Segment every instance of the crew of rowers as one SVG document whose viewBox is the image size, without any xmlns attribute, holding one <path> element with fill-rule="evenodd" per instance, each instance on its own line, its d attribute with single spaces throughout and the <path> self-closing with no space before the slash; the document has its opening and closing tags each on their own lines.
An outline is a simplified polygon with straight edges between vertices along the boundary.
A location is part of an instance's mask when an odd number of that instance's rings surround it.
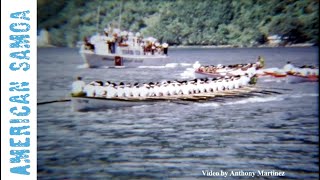
<svg viewBox="0 0 320 180">
<path fill-rule="evenodd" d="M 228 75 L 242 75 L 247 74 L 251 75 L 255 74 L 256 70 L 260 67 L 257 63 L 249 63 L 247 64 L 239 64 L 224 66 L 226 65 L 220 65 L 214 66 L 216 65 L 203 66 L 199 67 L 197 71 L 200 72 L 208 73 L 213 74 L 218 74 L 225 73 Z"/>
<path fill-rule="evenodd" d="M 159 97 L 164 97 L 178 95 L 178 96 L 189 95 L 204 93 L 210 93 L 219 92 L 227 90 L 231 90 L 240 88 L 249 84 L 252 82 L 252 78 L 248 75 L 229 76 L 214 78 L 197 79 L 180 81 L 177 80 L 173 81 L 165 81 L 153 83 L 154 82 L 146 83 L 133 83 L 135 84 L 121 82 L 117 84 L 109 81 L 104 82 L 100 81 L 94 81 L 86 85 L 80 78 L 72 84 L 72 94 L 76 96 L 78 95 L 90 97 L 115 98 L 136 98 Z"/>
<path fill-rule="evenodd" d="M 284 71 L 288 74 L 297 75 L 308 76 L 312 75 L 310 76 L 319 76 L 319 68 L 318 68 L 314 66 L 308 66 L 306 65 L 298 67 L 294 66 L 289 60 L 286 65 L 283 68 Z"/>
<path fill-rule="evenodd" d="M 84 39 L 84 44 L 83 48 L 86 50 L 90 50 L 99 53 L 107 52 L 112 54 L 119 53 L 128 54 L 132 53 L 142 55 L 142 54 L 147 55 L 161 54 L 168 55 L 168 44 L 164 42 L 162 44 L 156 39 L 152 37 L 147 38 L 143 38 L 143 36 L 138 32 L 134 34 L 134 33 L 126 31 L 120 31 L 119 29 L 105 28 L 103 33 L 99 33 L 91 37 L 90 39 L 86 37 Z M 120 48 L 117 47 L 129 47 L 122 50 L 124 51 L 120 53 Z"/>
</svg>

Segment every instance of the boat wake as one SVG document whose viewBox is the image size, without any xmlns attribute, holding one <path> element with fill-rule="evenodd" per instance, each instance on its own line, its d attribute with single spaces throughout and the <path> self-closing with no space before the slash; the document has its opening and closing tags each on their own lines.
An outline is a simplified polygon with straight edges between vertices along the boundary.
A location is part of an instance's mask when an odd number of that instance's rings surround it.
<svg viewBox="0 0 320 180">
<path fill-rule="evenodd" d="M 89 68 L 89 65 L 85 63 L 86 64 L 79 65 L 78 64 L 77 69 L 84 69 Z"/>
<path fill-rule="evenodd" d="M 201 65 L 199 62 L 200 61 L 196 61 L 195 63 L 191 65 L 190 63 L 188 66 L 193 66 L 189 68 L 186 68 L 186 70 L 180 74 L 181 78 L 185 79 L 192 78 L 196 78 L 195 70 L 199 68 Z"/>
<path fill-rule="evenodd" d="M 178 66 L 178 63 L 171 63 L 161 66 L 138 66 L 138 68 L 142 68 L 157 69 L 170 68 L 174 68 Z"/>
<path fill-rule="evenodd" d="M 316 93 L 310 94 L 302 93 L 304 94 L 300 94 L 290 95 L 290 98 L 296 98 L 311 97 L 317 97 L 320 95 L 318 94 L 314 94 Z"/>
<path fill-rule="evenodd" d="M 320 95 L 315 93 L 311 94 L 307 94 L 305 93 L 303 94 L 298 94 L 284 95 L 280 95 L 269 97 L 251 97 L 247 99 L 243 99 L 230 102 L 213 102 L 197 103 L 197 106 L 202 107 L 215 107 L 213 108 L 229 105 L 237 105 L 241 104 L 258 103 L 270 102 L 275 101 L 273 102 L 282 101 L 287 99 L 296 98 L 313 97 L 317 97 Z"/>
<path fill-rule="evenodd" d="M 178 66 L 180 64 L 176 63 L 169 63 L 165 65 L 165 67 L 172 68 L 174 68 Z"/>
<path fill-rule="evenodd" d="M 168 67 L 162 66 L 138 66 L 138 68 L 145 69 L 161 69 L 166 68 Z"/>
<path fill-rule="evenodd" d="M 191 66 L 193 64 L 187 63 L 180 63 L 180 66 L 184 67 Z"/>
<path fill-rule="evenodd" d="M 195 78 L 196 76 L 195 72 L 193 68 L 187 68 L 185 71 L 180 74 L 181 78 L 186 79 L 191 78 Z"/>
<path fill-rule="evenodd" d="M 241 100 L 233 102 L 229 102 L 225 103 L 225 105 L 229 105 L 242 104 L 254 103 L 261 102 L 279 101 L 280 101 L 284 100 L 284 97 L 278 96 L 274 97 L 253 97 L 246 99 Z"/>
<path fill-rule="evenodd" d="M 223 104 L 215 102 L 214 102 L 209 102 L 205 103 L 198 103 L 197 105 L 200 107 L 219 107 Z"/>
<path fill-rule="evenodd" d="M 281 83 L 286 81 L 286 79 L 284 78 L 278 78 L 266 77 L 264 79 L 264 77 L 259 79 L 263 82 L 272 82 Z"/>
<path fill-rule="evenodd" d="M 154 69 L 169 68 L 175 68 L 180 66 L 184 67 L 191 66 L 191 64 L 185 63 L 170 63 L 160 66 L 138 66 L 138 68 L 147 68 Z"/>
</svg>

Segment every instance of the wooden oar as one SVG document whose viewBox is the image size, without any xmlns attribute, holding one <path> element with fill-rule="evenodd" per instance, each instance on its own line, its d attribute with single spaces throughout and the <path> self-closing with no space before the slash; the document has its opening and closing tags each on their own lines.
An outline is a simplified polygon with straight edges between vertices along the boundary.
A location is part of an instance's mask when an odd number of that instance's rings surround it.
<svg viewBox="0 0 320 180">
<path fill-rule="evenodd" d="M 204 93 L 200 93 L 202 94 L 195 94 L 191 96 L 196 97 L 210 97 L 211 98 L 216 97 L 216 95 L 209 93 L 211 94 Z"/>
<path fill-rule="evenodd" d="M 275 90 L 279 90 L 292 91 L 293 89 L 284 88 L 270 87 L 257 86 L 257 88 L 262 89 L 268 89 Z"/>
<path fill-rule="evenodd" d="M 59 100 L 48 101 L 42 102 L 38 102 L 37 105 L 41 105 L 53 103 L 63 102 L 67 102 L 72 100 L 70 99 L 61 99 Z"/>
</svg>

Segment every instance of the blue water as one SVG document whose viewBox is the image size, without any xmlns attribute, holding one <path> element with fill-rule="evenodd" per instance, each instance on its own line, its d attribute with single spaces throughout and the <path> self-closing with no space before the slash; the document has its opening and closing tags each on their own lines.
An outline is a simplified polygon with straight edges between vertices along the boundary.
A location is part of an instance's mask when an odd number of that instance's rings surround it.
<svg viewBox="0 0 320 180">
<path fill-rule="evenodd" d="M 265 77 L 258 80 L 257 86 L 262 89 L 266 89 L 279 92 L 279 94 L 264 94 L 257 96 L 241 98 L 230 98 L 219 101 L 175 103 L 166 102 L 125 108 L 86 112 L 71 112 L 70 102 L 64 102 L 38 105 L 38 179 L 161 179 L 192 179 L 205 178 L 202 172 L 206 170 L 220 172 L 244 171 L 248 172 L 269 171 L 285 172 L 285 179 L 319 179 L 319 111 L 319 88 L 318 83 L 310 82 L 295 84 L 289 84 L 282 80 Z M 69 94 L 71 83 L 76 76 L 83 76 L 86 82 L 98 79 L 119 82 L 145 82 L 165 80 L 182 79 L 181 74 L 197 60 L 202 64 L 229 64 L 255 62 L 256 57 L 260 55 L 266 59 L 266 67 L 281 67 L 289 60 L 297 65 L 318 65 L 318 48 L 314 47 L 308 48 L 268 48 L 246 49 L 216 49 L 206 48 L 170 49 L 169 53 L 172 63 L 164 65 L 134 68 L 117 69 L 107 68 L 92 69 L 84 68 L 83 62 L 76 49 L 62 48 L 46 48 L 38 49 L 38 101 L 42 102 L 66 98 Z M 227 176 L 227 178 L 216 176 L 207 179 L 253 179 L 247 176 Z M 270 179 L 275 178 L 271 176 L 261 177 L 254 178 Z"/>
</svg>

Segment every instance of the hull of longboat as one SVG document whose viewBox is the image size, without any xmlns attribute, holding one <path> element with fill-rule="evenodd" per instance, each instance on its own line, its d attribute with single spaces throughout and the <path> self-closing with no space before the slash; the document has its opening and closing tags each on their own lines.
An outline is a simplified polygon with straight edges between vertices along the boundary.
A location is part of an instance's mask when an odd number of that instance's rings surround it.
<svg viewBox="0 0 320 180">
<path fill-rule="evenodd" d="M 107 67 L 128 67 L 149 66 L 164 65 L 171 62 L 168 56 L 164 55 L 131 55 L 109 54 L 98 54 L 90 52 L 80 52 L 81 55 L 84 61 L 90 68 Z"/>
<path fill-rule="evenodd" d="M 287 77 L 287 74 L 286 73 L 282 73 L 274 72 L 265 71 L 264 74 L 265 75 L 272 76 L 278 78 L 282 78 Z"/>
<path fill-rule="evenodd" d="M 195 71 L 195 74 L 196 78 L 204 78 L 208 77 L 213 78 L 226 76 L 228 74 L 226 73 L 210 73 L 198 71 Z"/>
<path fill-rule="evenodd" d="M 285 73 L 273 72 L 266 72 L 268 71 L 264 72 L 264 75 L 273 76 L 271 77 L 280 78 L 285 78 L 287 83 L 295 83 L 312 82 L 317 82 L 318 80 L 318 76 L 310 75 L 312 76 L 305 76 L 289 74 Z"/>
<path fill-rule="evenodd" d="M 129 107 L 133 106 L 150 104 L 155 103 L 155 100 L 144 100 L 134 99 L 130 100 L 120 99 L 108 99 L 104 98 L 86 97 L 72 97 L 71 102 L 72 110 L 75 111 L 89 111 L 96 110 L 109 109 L 116 108 Z"/>
<path fill-rule="evenodd" d="M 198 102 L 204 100 L 208 100 L 217 97 L 226 96 L 224 97 L 231 96 L 235 96 L 240 95 L 244 93 L 249 93 L 255 90 L 254 86 L 248 85 L 241 88 L 230 90 L 215 91 L 210 93 L 200 93 L 188 95 L 175 95 L 169 96 L 153 97 L 141 98 L 143 99 L 135 98 L 129 98 L 125 99 L 121 98 L 111 98 L 113 99 L 94 97 L 72 97 L 71 101 L 72 111 L 87 111 L 107 109 L 117 108 L 130 107 L 139 105 L 143 105 L 154 104 L 158 102 L 173 102 L 180 103 L 184 101 Z"/>
<path fill-rule="evenodd" d="M 239 75 L 235 73 L 231 70 L 230 71 L 226 72 L 228 71 L 224 72 L 218 73 L 210 73 L 198 71 L 195 71 L 195 74 L 196 78 L 207 78 L 205 77 L 215 78 L 219 77 L 232 76 Z M 247 72 L 245 71 L 243 72 L 241 73 L 244 74 Z M 251 76 L 250 77 L 254 75 L 255 74 L 251 74 Z"/>
<path fill-rule="evenodd" d="M 292 75 L 287 75 L 286 78 L 287 83 L 296 83 L 311 82 L 317 82 L 318 80 L 318 76 L 308 76 Z"/>
</svg>

